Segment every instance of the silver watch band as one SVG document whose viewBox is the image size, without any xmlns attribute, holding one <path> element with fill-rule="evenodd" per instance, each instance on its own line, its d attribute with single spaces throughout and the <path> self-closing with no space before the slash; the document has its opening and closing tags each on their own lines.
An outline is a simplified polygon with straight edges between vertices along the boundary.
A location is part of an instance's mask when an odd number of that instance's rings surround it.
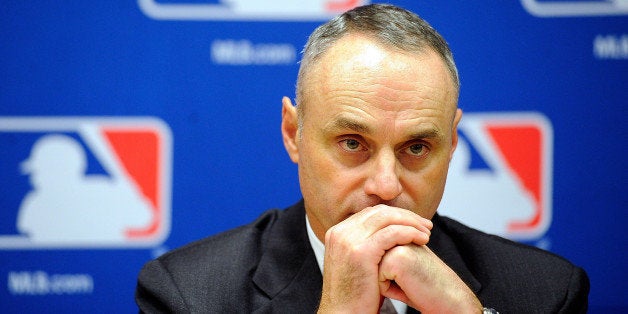
<svg viewBox="0 0 628 314">
<path fill-rule="evenodd" d="M 492 308 L 488 308 L 484 307 L 482 313 L 485 314 L 498 314 L 500 313 L 496 310 Z"/>
</svg>

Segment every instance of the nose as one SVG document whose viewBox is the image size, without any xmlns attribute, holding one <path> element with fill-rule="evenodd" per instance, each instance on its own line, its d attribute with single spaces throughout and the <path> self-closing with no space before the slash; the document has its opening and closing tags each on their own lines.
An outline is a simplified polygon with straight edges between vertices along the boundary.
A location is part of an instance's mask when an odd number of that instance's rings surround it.
<svg viewBox="0 0 628 314">
<path fill-rule="evenodd" d="M 402 187 L 398 172 L 398 162 L 394 152 L 380 152 L 376 157 L 372 159 L 373 163 L 368 177 L 366 180 L 364 187 L 365 193 L 370 196 L 376 196 L 384 201 L 389 201 L 394 199 L 402 193 Z"/>
</svg>

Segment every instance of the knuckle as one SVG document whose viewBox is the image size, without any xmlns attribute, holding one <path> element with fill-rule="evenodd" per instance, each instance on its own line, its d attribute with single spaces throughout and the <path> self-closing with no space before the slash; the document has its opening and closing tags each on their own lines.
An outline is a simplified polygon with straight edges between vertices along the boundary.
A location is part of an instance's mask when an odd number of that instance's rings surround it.
<svg viewBox="0 0 628 314">
<path fill-rule="evenodd" d="M 410 245 L 403 245 L 401 246 L 397 246 L 389 250 L 388 254 L 395 260 L 401 263 L 404 263 L 409 262 L 414 260 L 415 258 L 414 250 L 412 249 Z"/>
</svg>

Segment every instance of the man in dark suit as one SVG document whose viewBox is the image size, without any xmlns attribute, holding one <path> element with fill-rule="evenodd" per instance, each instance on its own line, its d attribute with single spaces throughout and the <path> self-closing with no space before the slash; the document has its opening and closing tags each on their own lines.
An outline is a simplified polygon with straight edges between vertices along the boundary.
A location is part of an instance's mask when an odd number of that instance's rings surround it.
<svg viewBox="0 0 628 314">
<path fill-rule="evenodd" d="M 351 10 L 318 28 L 310 37 L 305 49 L 297 82 L 296 107 L 284 96 L 282 111 L 282 131 L 285 147 L 290 157 L 298 166 L 303 201 L 285 210 L 269 210 L 253 223 L 200 241 L 169 253 L 145 265 L 139 277 L 135 300 L 143 312 L 280 312 L 293 313 L 322 312 L 375 313 L 379 311 L 438 313 L 473 313 L 501 311 L 505 313 L 561 313 L 586 312 L 589 283 L 583 270 L 552 254 L 474 230 L 436 213 L 444 189 L 449 163 L 457 144 L 457 126 L 463 113 L 457 107 L 459 80 L 449 47 L 440 35 L 418 16 L 394 6 L 370 5 Z"/>
</svg>

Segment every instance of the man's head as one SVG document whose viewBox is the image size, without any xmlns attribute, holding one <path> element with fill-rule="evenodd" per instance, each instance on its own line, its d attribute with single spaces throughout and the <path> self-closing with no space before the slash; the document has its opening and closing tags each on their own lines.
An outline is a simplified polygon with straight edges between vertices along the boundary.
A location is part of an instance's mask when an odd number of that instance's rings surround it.
<svg viewBox="0 0 628 314">
<path fill-rule="evenodd" d="M 462 113 L 457 109 L 458 77 L 447 44 L 430 26 L 414 14 L 392 6 L 373 5 L 352 10 L 318 28 L 312 35 L 305 49 L 297 85 L 298 109 L 293 106 L 288 98 L 284 98 L 282 128 L 286 148 L 292 160 L 298 164 L 300 182 L 307 214 L 315 233 L 322 240 L 327 229 L 366 207 L 381 203 L 410 210 L 428 218 L 433 216 L 442 196 L 449 163 L 457 142 L 456 127 Z"/>
<path fill-rule="evenodd" d="M 360 34 L 368 37 L 387 48 L 409 53 L 420 54 L 428 50 L 433 50 L 444 60 L 456 90 L 456 98 L 459 92 L 459 77 L 452 53 L 447 43 L 442 36 L 425 21 L 413 13 L 395 6 L 383 4 L 375 4 L 358 7 L 343 14 L 318 27 L 310 36 L 305 46 L 297 79 L 296 101 L 300 115 L 307 102 L 305 95 L 307 91 L 306 82 L 310 67 L 314 66 L 323 54 L 341 38 L 348 34 Z"/>
</svg>

